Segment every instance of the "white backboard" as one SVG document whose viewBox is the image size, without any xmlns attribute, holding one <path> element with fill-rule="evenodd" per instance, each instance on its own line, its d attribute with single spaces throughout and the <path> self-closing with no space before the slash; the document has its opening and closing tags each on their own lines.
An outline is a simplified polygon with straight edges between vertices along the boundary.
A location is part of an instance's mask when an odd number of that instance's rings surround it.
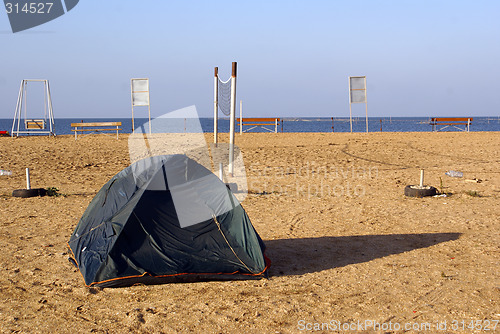
<svg viewBox="0 0 500 334">
<path fill-rule="evenodd" d="M 149 104 L 149 79 L 131 79 L 132 95 L 132 105 L 135 106 L 148 106 Z"/>
<path fill-rule="evenodd" d="M 364 76 L 350 76 L 349 79 L 350 102 L 351 103 L 366 103 L 366 77 Z"/>
</svg>

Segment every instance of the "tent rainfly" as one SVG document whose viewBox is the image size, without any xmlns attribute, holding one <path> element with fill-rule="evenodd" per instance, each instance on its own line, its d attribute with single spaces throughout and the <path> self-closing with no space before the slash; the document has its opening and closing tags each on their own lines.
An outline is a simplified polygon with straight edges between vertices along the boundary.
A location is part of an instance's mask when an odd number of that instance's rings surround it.
<svg viewBox="0 0 500 334">
<path fill-rule="evenodd" d="M 270 261 L 264 255 L 265 245 L 255 230 L 242 206 L 222 181 L 207 169 L 185 155 L 164 155 L 143 159 L 124 169 L 108 181 L 91 201 L 76 227 L 68 243 L 71 253 L 71 260 L 79 269 L 87 286 L 110 287 L 128 286 L 140 283 L 145 284 L 207 280 L 261 278 L 266 276 Z"/>
</svg>

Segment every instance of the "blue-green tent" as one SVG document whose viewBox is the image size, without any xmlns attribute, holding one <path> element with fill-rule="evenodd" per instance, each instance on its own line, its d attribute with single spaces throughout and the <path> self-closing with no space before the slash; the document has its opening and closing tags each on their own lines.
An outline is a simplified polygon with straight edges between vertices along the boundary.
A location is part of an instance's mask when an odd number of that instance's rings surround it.
<svg viewBox="0 0 500 334">
<path fill-rule="evenodd" d="M 170 282 L 223 279 L 259 278 L 267 275 L 268 261 L 264 255 L 265 246 L 240 203 L 222 181 L 207 169 L 185 155 L 153 156 L 139 161 L 120 172 L 105 184 L 91 202 L 81 218 L 68 243 L 74 264 L 78 266 L 87 286 L 113 287 L 137 284 L 154 284 Z"/>
</svg>

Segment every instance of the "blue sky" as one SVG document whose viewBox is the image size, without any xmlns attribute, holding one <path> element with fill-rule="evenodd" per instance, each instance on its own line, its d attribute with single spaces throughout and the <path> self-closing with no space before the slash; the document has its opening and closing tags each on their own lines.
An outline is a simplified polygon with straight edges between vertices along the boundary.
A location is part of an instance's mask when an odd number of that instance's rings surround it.
<svg viewBox="0 0 500 334">
<path fill-rule="evenodd" d="M 20 81 L 29 78 L 50 79 L 55 117 L 86 118 L 104 117 L 121 118 L 130 117 L 130 77 L 150 77 L 152 115 L 156 116 L 194 104 L 202 117 L 213 117 L 213 67 L 218 66 L 221 77 L 229 79 L 232 61 L 238 61 L 237 100 L 243 100 L 244 116 L 340 117 L 349 115 L 347 76 L 352 75 L 367 75 L 368 116 L 500 116 L 499 82 L 500 72 L 500 1 L 206 1 L 183 1 L 81 0 L 75 8 L 61 17 L 33 29 L 13 34 L 5 12 L 0 12 L 0 119 L 13 117 Z M 355 117 L 364 115 L 364 104 L 353 107 Z M 33 104 L 33 119 L 39 113 Z"/>
</svg>

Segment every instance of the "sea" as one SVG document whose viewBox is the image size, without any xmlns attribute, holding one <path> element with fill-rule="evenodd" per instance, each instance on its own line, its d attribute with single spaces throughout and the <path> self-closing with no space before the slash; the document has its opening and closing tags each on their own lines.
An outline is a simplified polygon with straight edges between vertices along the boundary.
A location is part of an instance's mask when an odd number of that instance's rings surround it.
<svg viewBox="0 0 500 334">
<path fill-rule="evenodd" d="M 305 118 L 281 118 L 277 128 L 278 132 L 350 132 L 350 118 L 331 117 Z M 406 117 L 368 117 L 368 132 L 431 132 L 430 118 L 424 117 L 412 118 Z M 198 124 L 198 119 L 157 119 L 153 121 L 153 132 L 200 132 L 213 133 L 214 123 L 212 118 L 200 118 Z M 55 118 L 54 123 L 54 131 L 56 135 L 65 135 L 74 134 L 71 130 L 71 123 L 82 122 L 122 122 L 121 133 L 132 133 L 132 118 L 126 118 Z M 470 132 L 500 131 L 500 116 L 498 117 L 473 117 L 470 128 Z M 366 119 L 361 117 L 352 119 L 353 132 L 366 132 Z M 228 118 L 220 118 L 218 128 L 219 133 L 229 132 L 230 122 Z M 0 119 L 0 131 L 12 131 L 13 119 Z M 148 131 L 147 119 L 137 117 L 134 124 L 136 128 L 141 127 Z M 268 130 L 257 127 L 250 132 L 269 132 Z M 440 131 L 461 131 L 458 129 L 450 126 Z M 163 131 L 169 125 L 174 125 L 175 131 Z M 265 127 L 274 132 L 274 125 L 269 125 Z M 21 119 L 20 130 L 23 130 L 24 123 Z M 235 131 L 240 132 L 239 126 L 235 126 Z M 465 130 L 465 126 L 458 126 L 461 130 Z M 252 127 L 244 126 L 243 131 Z M 157 126 L 161 124 L 166 126 Z"/>
</svg>

